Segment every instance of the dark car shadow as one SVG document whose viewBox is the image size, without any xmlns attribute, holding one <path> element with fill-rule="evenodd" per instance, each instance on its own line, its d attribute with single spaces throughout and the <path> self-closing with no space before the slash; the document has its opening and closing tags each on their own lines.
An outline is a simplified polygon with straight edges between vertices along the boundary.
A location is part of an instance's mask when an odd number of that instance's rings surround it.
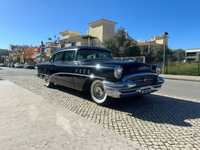
<svg viewBox="0 0 200 150">
<path fill-rule="evenodd" d="M 120 100 L 113 99 L 109 99 L 108 103 L 106 105 L 100 106 L 98 107 L 103 107 L 127 113 L 129 116 L 138 118 L 142 120 L 163 124 L 170 124 L 178 126 L 183 126 L 187 127 L 192 126 L 187 120 L 200 118 L 200 102 L 196 102 L 182 99 L 177 99 L 163 96 L 151 95 L 147 95 L 143 97 L 135 97 L 119 99 Z M 87 92 L 82 92 L 67 88 L 59 86 L 56 86 L 56 89 L 60 90 L 67 93 L 77 96 L 85 100 L 90 101 L 92 100 Z"/>
<path fill-rule="evenodd" d="M 187 127 L 188 126 L 192 126 L 187 120 L 200 118 L 200 102 L 196 102 L 182 99 L 177 99 L 163 96 L 151 95 L 147 95 L 141 98 L 134 97 L 126 99 L 122 99 L 119 101 L 110 101 L 110 103 L 105 107 L 112 109 L 119 110 L 117 111 L 127 112 L 130 116 L 138 118 L 146 121 L 150 121 L 156 123 L 166 124 L 170 124 L 179 126 L 183 126 Z"/>
<path fill-rule="evenodd" d="M 70 93 L 68 94 L 74 95 L 81 98 L 85 100 L 91 101 L 91 99 L 89 93 L 89 92 L 84 91 L 80 91 L 65 87 L 57 85 L 54 87 L 54 88 L 63 92 Z"/>
</svg>

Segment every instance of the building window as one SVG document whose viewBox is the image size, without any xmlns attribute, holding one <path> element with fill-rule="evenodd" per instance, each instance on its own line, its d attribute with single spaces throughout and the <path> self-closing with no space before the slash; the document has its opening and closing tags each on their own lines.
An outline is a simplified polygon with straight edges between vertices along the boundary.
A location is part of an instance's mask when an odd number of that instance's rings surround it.
<svg viewBox="0 0 200 150">
<path fill-rule="evenodd" d="M 72 42 L 71 45 L 72 46 L 76 46 L 76 42 Z"/>
<path fill-rule="evenodd" d="M 187 53 L 187 56 L 196 56 L 198 54 L 194 52 L 189 52 L 191 53 Z"/>
</svg>

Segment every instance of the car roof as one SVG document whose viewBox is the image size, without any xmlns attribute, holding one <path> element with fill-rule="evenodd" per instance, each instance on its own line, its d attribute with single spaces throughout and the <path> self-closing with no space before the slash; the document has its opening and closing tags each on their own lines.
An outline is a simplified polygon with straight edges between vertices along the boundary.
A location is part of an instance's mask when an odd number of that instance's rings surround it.
<svg viewBox="0 0 200 150">
<path fill-rule="evenodd" d="M 75 51 L 80 50 L 97 50 L 111 52 L 111 50 L 105 48 L 97 47 L 92 47 L 82 46 L 78 46 L 80 47 L 75 47 L 63 48 L 57 49 L 55 53 L 54 54 L 61 52 L 75 50 Z"/>
</svg>

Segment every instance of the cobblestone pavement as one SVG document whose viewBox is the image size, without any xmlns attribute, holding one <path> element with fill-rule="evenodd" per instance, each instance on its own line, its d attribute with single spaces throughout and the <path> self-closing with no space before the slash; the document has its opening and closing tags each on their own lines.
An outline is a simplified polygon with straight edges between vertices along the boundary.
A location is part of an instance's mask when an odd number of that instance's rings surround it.
<svg viewBox="0 0 200 150">
<path fill-rule="evenodd" d="M 63 108 L 62 105 L 55 105 L 51 103 L 46 99 L 41 96 L 36 94 L 17 85 L 12 82 L 5 80 L 0 80 L 0 119 L 1 117 L 0 126 L 0 149 L 3 150 L 123 150 L 144 150 L 144 148 L 133 142 L 121 136 L 118 136 L 110 130 L 105 129 L 82 117 Z"/>
<path fill-rule="evenodd" d="M 137 98 L 133 98 L 117 100 L 113 100 L 105 106 L 99 106 L 92 102 L 87 94 L 64 88 L 58 87 L 54 89 L 50 89 L 44 86 L 44 81 L 36 77 L 33 71 L 24 71 L 22 74 L 9 71 L 4 74 L 0 72 L 0 78 L 8 79 L 25 88 L 47 99 L 52 103 L 58 104 L 64 107 L 68 110 L 77 114 L 91 121 L 115 132 L 149 149 L 200 149 L 200 102 L 188 100 L 171 98 L 157 95 L 149 95 L 139 99 Z"/>
</svg>

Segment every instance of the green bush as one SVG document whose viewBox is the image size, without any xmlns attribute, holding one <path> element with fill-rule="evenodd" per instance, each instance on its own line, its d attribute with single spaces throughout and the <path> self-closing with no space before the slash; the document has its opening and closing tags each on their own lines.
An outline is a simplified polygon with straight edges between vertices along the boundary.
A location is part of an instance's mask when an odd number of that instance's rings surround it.
<svg viewBox="0 0 200 150">
<path fill-rule="evenodd" d="M 167 65 L 167 72 L 166 72 L 167 74 L 182 75 L 189 75 L 196 76 L 200 75 L 200 71 L 199 73 L 200 70 L 198 68 L 198 63 L 171 63 Z"/>
</svg>

